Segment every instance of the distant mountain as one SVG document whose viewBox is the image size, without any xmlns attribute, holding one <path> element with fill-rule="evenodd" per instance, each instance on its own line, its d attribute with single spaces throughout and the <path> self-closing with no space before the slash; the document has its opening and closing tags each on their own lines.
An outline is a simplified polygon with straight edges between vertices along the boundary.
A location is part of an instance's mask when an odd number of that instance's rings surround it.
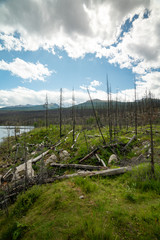
<svg viewBox="0 0 160 240">
<path fill-rule="evenodd" d="M 100 108 L 107 107 L 108 105 L 108 101 L 106 100 L 93 99 L 92 101 L 94 106 L 94 108 Z M 80 109 L 81 108 L 88 108 L 86 109 L 92 108 L 92 105 L 90 100 L 86 101 L 86 102 L 76 105 L 76 108 Z M 112 106 L 115 106 L 116 105 L 116 101 L 112 101 Z M 119 106 L 125 104 L 122 102 L 117 102 Z"/>
<path fill-rule="evenodd" d="M 99 109 L 97 108 L 101 108 L 101 109 L 105 107 L 108 107 L 108 101 L 106 100 L 93 99 L 92 101 L 94 106 L 94 108 Z M 113 108 L 117 106 L 120 108 L 122 107 L 126 107 L 130 105 L 133 105 L 133 107 L 135 103 L 134 101 L 130 102 L 125 102 L 117 101 L 117 102 L 113 100 L 111 101 L 111 105 Z M 75 107 L 78 109 L 79 109 L 83 108 L 88 109 L 92 108 L 92 105 L 90 100 L 87 101 L 83 103 L 79 104 L 78 103 Z M 136 101 L 138 105 L 139 104 L 147 104 L 147 102 L 150 103 L 150 99 L 141 99 Z M 156 106 L 160 106 L 160 99 L 152 99 L 152 105 Z"/>
<path fill-rule="evenodd" d="M 28 104 L 26 105 L 22 105 L 12 106 L 0 108 L 0 111 L 4 110 L 7 111 L 36 111 L 45 110 L 45 105 L 32 105 Z M 59 108 L 59 105 L 55 103 L 50 103 L 52 104 L 48 104 L 48 108 L 49 110 L 51 109 L 55 109 Z"/>
<path fill-rule="evenodd" d="M 77 104 L 75 107 L 79 109 L 82 108 L 92 108 L 92 105 L 90 100 L 89 100 L 85 102 L 80 104 Z M 93 101 L 94 107 L 97 107 L 95 108 L 103 106 L 107 104 L 107 101 L 96 99 L 91 100 Z"/>
</svg>

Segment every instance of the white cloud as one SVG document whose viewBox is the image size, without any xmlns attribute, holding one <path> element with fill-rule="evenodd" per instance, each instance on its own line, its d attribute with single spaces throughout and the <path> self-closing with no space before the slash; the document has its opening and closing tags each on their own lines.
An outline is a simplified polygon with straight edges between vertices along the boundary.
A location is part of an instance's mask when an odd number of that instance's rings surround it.
<svg viewBox="0 0 160 240">
<path fill-rule="evenodd" d="M 10 90 L 0 90 L 0 100 L 1 106 L 9 106 L 31 104 L 44 104 L 46 98 L 46 94 L 47 94 L 49 102 L 50 103 L 57 103 L 59 104 L 60 93 L 59 90 L 51 91 L 48 90 L 48 91 L 45 90 L 37 91 L 22 87 L 18 87 Z M 63 89 L 63 105 L 67 105 L 71 104 L 72 100 L 72 91 L 67 89 Z M 80 91 L 75 91 L 76 103 L 82 102 L 88 100 L 88 97 L 86 91 Z"/>
<path fill-rule="evenodd" d="M 135 13 L 139 13 L 149 6 L 149 0 L 111 0 L 82 0 L 44 0 L 29 0 L 27 1 L 16 0 L 12 1 L 5 1 L 0 4 L 0 28 L 2 33 L 0 37 L 2 39 L 4 48 L 10 50 L 12 49 L 17 50 L 21 50 L 21 48 L 34 51 L 41 47 L 47 50 L 52 50 L 56 46 L 63 48 L 67 51 L 69 56 L 75 58 L 82 57 L 87 53 L 96 53 L 98 54 L 108 46 L 116 41 L 122 25 L 127 17 L 132 17 Z M 19 34 L 18 38 L 14 36 L 15 32 Z"/>
<path fill-rule="evenodd" d="M 96 80 L 94 80 L 91 82 L 91 86 L 100 86 L 102 83 Z"/>
<path fill-rule="evenodd" d="M 60 94 L 59 90 L 45 90 L 37 91 L 22 87 L 18 87 L 10 90 L 0 90 L 0 106 L 7 106 L 24 105 L 28 104 L 37 105 L 43 104 L 45 103 L 46 95 L 47 94 L 48 99 L 49 103 L 55 103 L 59 104 Z M 114 100 L 118 99 L 118 101 L 134 101 L 134 89 L 125 89 L 127 90 L 120 91 L 117 93 L 112 93 L 111 95 L 111 99 Z M 75 104 L 83 103 L 84 102 L 89 100 L 89 97 L 87 91 L 82 89 L 83 90 L 74 90 L 75 100 Z M 72 90 L 67 89 L 63 89 L 62 96 L 63 94 L 63 106 L 71 106 L 72 102 Z M 92 99 L 94 99 L 107 100 L 107 95 L 106 91 L 100 90 L 95 90 L 97 91 L 92 91 L 90 92 Z M 141 96 L 145 96 L 146 90 L 145 86 L 146 87 L 151 87 L 147 85 L 143 86 L 142 85 L 138 83 L 137 92 L 137 99 L 140 99 Z M 157 80 L 157 85 L 152 86 L 150 86 L 156 88 L 157 94 L 160 92 L 160 86 L 159 81 L 160 73 L 156 73 L 152 76 L 152 74 L 148 77 L 149 79 L 156 78 Z M 144 79 L 144 84 L 146 84 L 148 79 Z M 150 84 L 152 85 L 152 81 L 150 81 Z"/>
<path fill-rule="evenodd" d="M 23 105 L 30 104 L 34 105 L 39 104 L 44 104 L 46 97 L 46 93 L 48 98 L 49 103 L 55 103 L 59 104 L 60 94 L 59 90 L 45 90 L 37 91 L 22 87 L 18 87 L 10 90 L 0 90 L 0 106 L 8 106 Z M 81 103 L 89 100 L 89 97 L 87 91 L 81 90 L 74 90 L 75 98 L 75 104 Z M 63 106 L 68 106 L 72 104 L 72 90 L 67 89 L 63 89 L 63 94 L 62 92 L 63 98 Z M 100 99 L 105 100 L 107 99 L 106 92 L 98 90 L 96 91 L 91 93 L 92 98 L 95 99 L 99 98 Z"/>
<path fill-rule="evenodd" d="M 160 46 L 159 42 L 160 36 L 160 0 L 76 0 L 30 0 L 26 1 L 18 0 L 12 1 L 2 1 L 0 4 L 0 50 L 12 50 L 21 51 L 21 49 L 35 51 L 42 48 L 55 54 L 55 47 L 63 49 L 67 52 L 69 57 L 76 58 L 83 57 L 88 53 L 95 53 L 97 57 L 101 58 L 103 56 L 109 59 L 110 64 L 119 64 L 121 68 L 130 68 L 139 77 L 140 74 L 142 81 L 138 83 L 137 88 L 144 89 L 146 87 L 155 92 L 157 92 L 156 86 L 160 81 L 158 68 L 160 68 Z M 3 61 L 0 62 L 2 67 L 25 79 L 38 79 L 44 81 L 44 77 L 52 74 L 46 67 L 39 63 L 35 64 L 30 63 L 20 62 L 21 70 L 15 68 L 15 62 L 7 64 Z M 131 29 L 122 36 L 121 35 L 119 43 L 117 40 L 123 30 L 121 28 L 127 19 L 131 20 L 136 13 L 139 16 L 133 22 Z M 150 12 L 149 18 L 143 18 L 147 8 Z M 96 91 L 96 86 L 90 85 L 90 91 Z M 85 86 L 81 86 L 81 89 L 85 89 Z M 148 77 L 152 80 L 152 84 Z"/>
<path fill-rule="evenodd" d="M 137 19 L 135 19 L 131 28 L 128 32 L 125 33 L 121 40 L 116 46 L 112 46 L 104 51 L 101 51 L 101 56 L 105 56 L 109 58 L 109 62 L 116 65 L 118 64 L 121 68 L 128 68 L 132 70 L 132 72 L 136 74 L 138 81 L 137 89 L 140 89 L 138 93 L 142 95 L 147 89 L 151 91 L 158 97 L 159 97 L 160 73 L 158 69 L 160 68 L 160 45 L 159 41 L 160 37 L 160 14 L 159 16 L 160 8 L 160 2 L 156 0 L 150 0 L 150 12 L 147 17 L 144 18 L 144 12 L 142 12 Z"/>
<path fill-rule="evenodd" d="M 92 80 L 88 86 L 84 85 L 83 85 L 79 87 L 83 90 L 87 90 L 88 88 L 89 91 L 93 91 L 93 92 L 98 90 L 94 87 L 97 87 L 101 85 L 102 83 L 97 80 L 93 80 L 93 82 Z"/>
<path fill-rule="evenodd" d="M 4 61 L 5 60 L 0 61 L 0 70 L 6 70 L 11 72 L 12 74 L 22 78 L 23 79 L 28 79 L 29 81 L 36 80 L 44 81 L 45 80 L 44 78 L 51 75 L 52 71 L 49 71 L 47 67 L 43 65 L 38 62 L 36 64 L 29 62 L 25 62 L 24 60 L 17 58 L 12 62 L 8 63 Z"/>
</svg>

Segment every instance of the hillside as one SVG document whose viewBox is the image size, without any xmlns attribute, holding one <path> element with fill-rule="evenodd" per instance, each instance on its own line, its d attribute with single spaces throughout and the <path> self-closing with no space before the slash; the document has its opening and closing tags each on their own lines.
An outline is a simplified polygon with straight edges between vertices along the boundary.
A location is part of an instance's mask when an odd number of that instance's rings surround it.
<svg viewBox="0 0 160 240">
<path fill-rule="evenodd" d="M 35 178 L 37 184 L 23 193 L 26 183 L 22 177 L 22 190 L 15 202 L 14 196 L 11 198 L 14 204 L 7 202 L 8 206 L 3 208 L 0 212 L 0 229 L 1 227 L 0 239 L 6 240 L 13 239 L 53 239 L 57 240 L 76 239 L 98 239 L 96 240 L 114 239 L 138 240 L 147 239 L 160 240 L 160 179 L 159 142 L 160 126 L 153 126 L 154 140 L 154 145 L 155 175 L 153 178 L 150 170 L 150 143 L 149 126 L 138 127 L 138 136 L 124 152 L 124 148 L 133 136 L 134 132 L 133 128 L 119 130 L 115 144 L 110 144 L 107 125 L 102 131 L 106 141 L 106 145 L 104 145 L 97 129 L 95 128 L 83 130 L 81 126 L 76 126 L 76 131 L 75 138 L 77 141 L 73 143 L 73 133 L 70 126 L 64 126 L 63 131 L 63 136 L 60 140 L 58 126 L 51 126 L 47 129 L 43 128 L 38 128 L 28 133 L 17 138 L 13 137 L 0 145 L 0 160 L 2 177 L 5 181 L 4 175 L 7 171 L 21 164 L 24 156 L 24 149 L 26 142 L 28 147 L 27 154 L 27 160 L 32 158 L 34 161 L 33 166 Z M 91 155 L 82 162 L 81 161 L 87 154 L 93 151 L 94 148 L 98 156 L 102 159 L 109 169 L 117 169 L 123 166 L 131 166 L 132 170 L 122 175 L 118 176 L 103 177 L 99 176 L 87 177 L 73 177 L 66 180 L 61 178 L 68 175 L 81 172 L 70 168 L 59 168 L 56 164 L 78 164 L 92 165 L 96 167 L 102 166 L 95 154 Z M 118 156 L 119 160 L 109 164 L 109 159 L 113 152 Z M 66 159 L 60 154 L 68 152 Z M 38 158 L 42 153 L 46 153 L 43 158 Z M 43 183 L 52 181 L 52 183 L 43 184 Z M 30 187 L 33 180 L 29 183 Z M 16 143 L 18 147 L 18 153 L 17 150 Z"/>
<path fill-rule="evenodd" d="M 1 240 L 18 239 L 22 239 L 26 240 L 35 239 L 39 240 L 44 239 L 66 240 L 67 239 L 85 239 L 89 240 L 94 239 L 101 240 L 110 239 L 127 239 L 131 240 L 146 239 L 159 239 L 160 235 L 159 221 L 160 217 L 160 196 L 153 191 L 139 191 L 132 187 L 131 180 L 127 174 L 122 177 L 102 179 L 76 178 L 77 179 L 66 180 L 52 184 L 34 187 L 18 197 L 17 201 L 9 210 L 9 217 L 7 218 L 1 213 L 0 221 L 1 231 Z"/>
</svg>

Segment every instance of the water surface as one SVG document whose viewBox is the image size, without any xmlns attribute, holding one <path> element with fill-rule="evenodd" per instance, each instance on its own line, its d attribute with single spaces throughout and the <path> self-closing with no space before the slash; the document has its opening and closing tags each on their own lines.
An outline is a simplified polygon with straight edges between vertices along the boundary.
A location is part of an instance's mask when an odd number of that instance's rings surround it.
<svg viewBox="0 0 160 240">
<path fill-rule="evenodd" d="M 15 127 L 16 129 L 16 133 L 17 135 L 23 133 L 23 132 L 27 132 L 33 129 L 35 127 L 31 126 L 15 126 L 17 127 L 13 126 L 0 126 L 0 142 L 4 141 L 3 140 L 3 138 L 5 138 L 9 136 L 15 136 Z"/>
</svg>

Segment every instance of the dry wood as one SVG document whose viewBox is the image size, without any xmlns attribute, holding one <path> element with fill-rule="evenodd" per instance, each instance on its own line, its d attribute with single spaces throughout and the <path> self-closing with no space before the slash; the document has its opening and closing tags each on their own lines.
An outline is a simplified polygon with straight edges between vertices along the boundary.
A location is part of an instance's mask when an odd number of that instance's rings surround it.
<svg viewBox="0 0 160 240">
<path fill-rule="evenodd" d="M 101 137 L 101 135 L 87 135 L 88 139 L 89 138 Z"/>
<path fill-rule="evenodd" d="M 73 148 L 80 134 L 80 132 L 79 132 L 76 137 L 74 141 L 74 143 L 71 147 L 71 150 Z"/>
<path fill-rule="evenodd" d="M 92 156 L 97 152 L 99 148 L 97 148 L 93 150 L 79 161 L 79 163 L 87 159 Z"/>
<path fill-rule="evenodd" d="M 124 147 L 123 151 L 124 150 L 126 150 L 129 145 L 136 139 L 136 135 L 134 135 Z"/>
<path fill-rule="evenodd" d="M 44 152 L 35 158 L 32 158 L 27 161 L 31 161 L 32 163 L 36 163 L 38 161 L 43 157 L 48 154 L 49 150 L 48 150 Z M 54 149 L 62 143 L 62 139 L 61 141 L 59 141 L 50 148 L 50 149 Z M 11 168 L 7 173 L 4 174 L 3 179 L 5 179 L 8 175 L 9 174 L 13 171 L 12 170 Z M 69 131 L 67 135 L 68 135 L 74 130 L 70 130 L 72 131 Z"/>
<path fill-rule="evenodd" d="M 33 163 L 37 162 L 38 161 L 43 157 L 48 154 L 49 150 L 48 150 L 44 152 L 35 158 L 33 159 L 27 160 L 30 161 Z"/>
<path fill-rule="evenodd" d="M 105 167 L 107 167 L 105 163 L 98 155 L 99 154 L 95 154 L 96 157 L 100 163 L 103 163 L 101 164 Z"/>
<path fill-rule="evenodd" d="M 50 166 L 54 167 L 67 168 L 78 169 L 93 170 L 101 170 L 106 168 L 106 165 L 105 167 L 99 166 L 86 165 L 78 164 L 63 164 L 55 163 L 51 163 Z"/>
<path fill-rule="evenodd" d="M 98 171 L 82 171 L 77 173 L 71 174 L 55 177 L 43 179 L 43 183 L 51 183 L 57 180 L 61 180 L 70 178 L 80 176 L 84 177 L 89 176 L 109 176 L 122 174 L 126 172 L 131 170 L 131 167 L 120 167 L 122 168 L 113 169 L 109 169 Z M 5 204 L 9 203 L 9 200 L 17 195 L 24 190 L 23 185 L 21 181 L 19 181 L 20 185 L 18 185 L 15 189 L 14 186 L 10 187 L 9 192 L 8 190 L 6 198 L 1 197 L 3 198 L 0 199 L 0 208 L 2 209 Z M 40 184 L 39 183 L 37 176 L 33 178 L 27 183 L 27 188 L 28 188 L 36 184 Z M 95 167 L 97 166 L 93 166 L 91 167 Z M 100 167 L 99 165 L 98 167 Z"/>
<path fill-rule="evenodd" d="M 102 148 L 115 147 L 120 146 L 124 147 L 126 145 L 123 143 L 115 143 L 111 144 L 107 144 L 103 146 L 102 147 Z"/>
<path fill-rule="evenodd" d="M 88 171 L 84 171 L 72 174 L 65 175 L 57 177 L 44 179 L 44 183 L 51 183 L 55 181 L 56 180 L 66 179 L 79 176 L 85 177 L 88 176 L 111 176 L 115 175 L 124 174 L 126 172 L 131 170 L 131 167 L 123 167 L 115 169 L 110 169 L 99 171 L 94 171 L 90 172 Z"/>
<path fill-rule="evenodd" d="M 5 179 L 12 171 L 12 169 L 9 169 L 3 176 L 2 178 Z"/>
</svg>

